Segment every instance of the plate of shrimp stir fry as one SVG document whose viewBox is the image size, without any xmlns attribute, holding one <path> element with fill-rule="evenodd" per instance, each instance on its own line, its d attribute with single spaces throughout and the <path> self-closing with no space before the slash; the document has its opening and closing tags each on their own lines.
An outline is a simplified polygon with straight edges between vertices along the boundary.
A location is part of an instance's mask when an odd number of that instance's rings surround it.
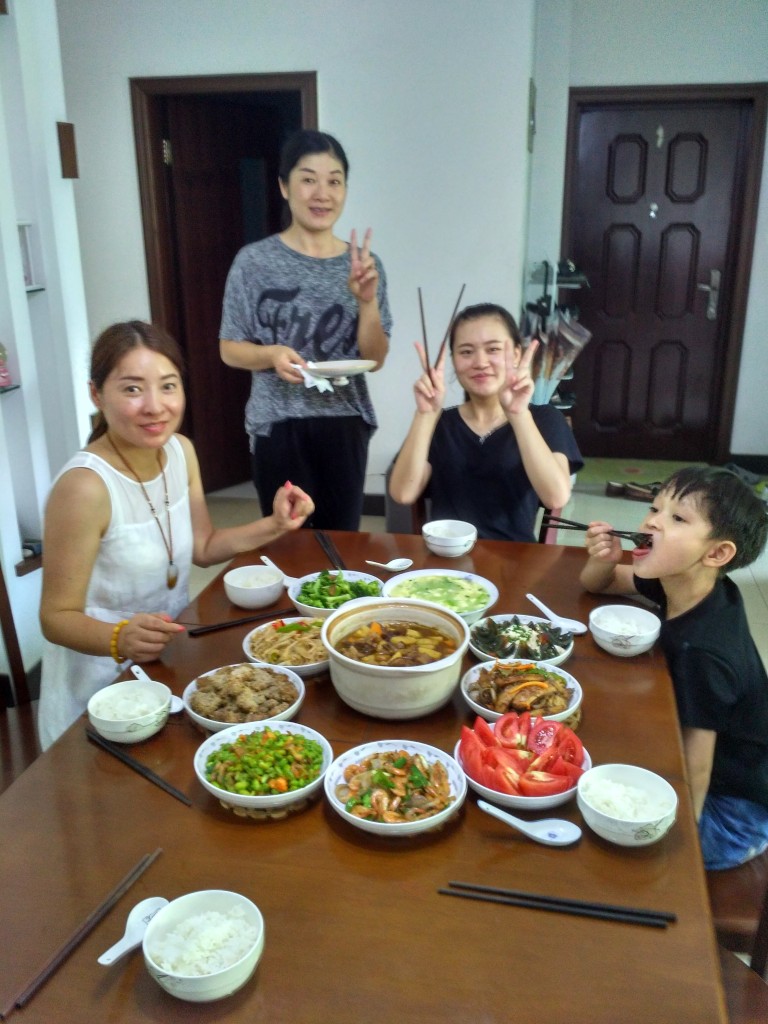
<svg viewBox="0 0 768 1024">
<path fill-rule="evenodd" d="M 401 739 L 364 744 L 340 756 L 331 766 L 325 780 L 326 795 L 334 809 L 346 820 L 364 830 L 385 834 L 409 834 L 439 827 L 458 810 L 466 795 L 466 779 L 451 755 L 426 744 Z"/>
</svg>

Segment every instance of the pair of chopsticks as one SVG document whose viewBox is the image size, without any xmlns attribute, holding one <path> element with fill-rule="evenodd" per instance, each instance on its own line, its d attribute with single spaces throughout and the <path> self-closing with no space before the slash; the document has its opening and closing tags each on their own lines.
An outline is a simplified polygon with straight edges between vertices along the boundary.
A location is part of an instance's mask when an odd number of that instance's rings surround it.
<svg viewBox="0 0 768 1024">
<path fill-rule="evenodd" d="M 188 806 L 192 807 L 192 802 L 188 797 L 146 766 L 129 755 L 118 745 L 106 739 L 87 726 L 85 732 L 89 740 L 111 754 L 145 778 Z"/>
<path fill-rule="evenodd" d="M 24 1007 L 66 959 L 112 908 L 134 883 L 147 869 L 161 853 L 163 849 L 159 848 L 152 853 L 145 855 L 72 934 L 35 977 L 31 983 L 0 1013 L 0 1018 L 5 1020 L 14 1009 Z"/>
<path fill-rule="evenodd" d="M 542 518 L 542 526 L 550 526 L 557 529 L 586 531 L 589 527 L 589 524 L 581 523 L 549 514 L 545 514 Z M 631 540 L 638 546 L 643 546 L 652 535 L 642 532 L 637 532 L 617 530 L 613 530 L 607 531 L 610 535 Z"/>
<path fill-rule="evenodd" d="M 419 286 L 418 295 L 421 321 L 423 346 L 425 363 L 424 367 L 424 371 L 428 373 L 430 366 L 430 362 L 426 327 L 421 288 Z M 463 284 L 439 349 L 435 363 L 435 367 L 439 364 L 447 341 L 466 286 Z"/>
<path fill-rule="evenodd" d="M 187 630 L 187 636 L 197 636 L 224 629 L 235 626 L 238 626 L 261 620 L 274 618 L 277 619 L 282 618 L 288 615 L 294 615 L 296 610 L 291 606 L 267 611 L 228 621 L 194 627 Z"/>
<path fill-rule="evenodd" d="M 347 568 L 339 552 L 331 538 L 323 530 L 314 530 L 315 537 L 333 566 L 339 570 L 343 570 Z"/>
<path fill-rule="evenodd" d="M 674 913 L 559 897 L 545 895 L 470 883 L 451 881 L 448 888 L 438 889 L 440 894 L 493 903 L 598 919 L 658 928 L 664 928 L 678 919 Z"/>
</svg>

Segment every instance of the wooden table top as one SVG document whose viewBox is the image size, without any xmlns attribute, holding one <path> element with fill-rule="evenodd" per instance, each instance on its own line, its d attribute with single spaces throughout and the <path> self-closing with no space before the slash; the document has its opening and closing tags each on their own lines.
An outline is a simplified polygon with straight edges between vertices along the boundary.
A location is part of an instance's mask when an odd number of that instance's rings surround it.
<svg viewBox="0 0 768 1024">
<path fill-rule="evenodd" d="M 657 771 L 672 783 L 680 799 L 678 820 L 666 838 L 648 848 L 614 847 L 588 831 L 574 848 L 539 846 L 479 811 L 472 793 L 459 813 L 442 831 L 409 840 L 390 841 L 357 830 L 339 819 L 322 798 L 282 821 L 256 822 L 228 812 L 196 782 L 191 758 L 204 737 L 184 715 L 174 716 L 159 734 L 129 751 L 192 799 L 188 808 L 88 741 L 80 719 L 0 797 L 0 882 L 2 886 L 0 1010 L 4 1009 L 142 856 L 160 848 L 164 851 L 24 1008 L 11 1014 L 21 1024 L 85 1021 L 269 1021 L 279 1024 L 506 1023 L 520 1015 L 553 1023 L 725 1022 L 718 961 L 691 803 L 688 795 L 673 693 L 660 651 L 622 660 L 600 651 L 588 634 L 576 638 L 574 654 L 565 666 L 584 687 L 581 737 L 594 763 L 629 762 Z M 211 1005 L 180 1002 L 160 989 L 144 969 L 140 950 L 108 969 L 97 965 L 96 958 L 122 934 L 128 909 L 146 896 L 174 897 L 203 888 L 228 888 L 249 896 L 265 914 L 267 946 L 256 973 L 239 993 Z M 501 596 L 492 612 L 537 614 L 524 595 L 532 591 L 557 612 L 584 620 L 598 601 L 580 590 L 581 548 L 483 541 L 459 560 L 442 560 L 429 554 L 418 536 L 331 532 L 350 569 L 366 569 L 364 559 L 414 558 L 414 568 L 446 566 L 474 571 L 496 582 Z M 307 680 L 307 697 L 296 719 L 326 735 L 337 754 L 358 743 L 379 738 L 416 738 L 450 752 L 470 714 L 458 692 L 445 708 L 423 719 L 401 722 L 377 721 L 353 711 L 338 698 L 327 675 Z M 436 891 L 453 879 L 675 912 L 678 922 L 663 930 L 443 897 Z M 201 672 L 241 659 L 246 625 L 196 637 L 180 636 L 148 671 L 178 693 Z M 265 549 L 283 571 L 297 576 L 329 566 L 311 531 L 301 531 Z M 245 615 L 225 598 L 220 575 L 179 617 L 188 624 L 234 620 Z M 583 824 L 574 799 L 555 812 Z"/>
</svg>

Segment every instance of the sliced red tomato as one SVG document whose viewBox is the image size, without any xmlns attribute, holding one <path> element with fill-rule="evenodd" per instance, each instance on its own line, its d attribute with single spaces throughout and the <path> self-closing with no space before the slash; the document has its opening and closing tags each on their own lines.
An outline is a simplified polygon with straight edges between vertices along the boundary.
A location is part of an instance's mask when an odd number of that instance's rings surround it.
<svg viewBox="0 0 768 1024">
<path fill-rule="evenodd" d="M 485 749 L 471 729 L 467 726 L 463 726 L 461 739 L 459 747 L 459 752 L 461 757 L 462 765 L 468 774 L 479 781 L 482 762 L 482 752 Z"/>
<path fill-rule="evenodd" d="M 550 748 L 556 745 L 562 727 L 561 723 L 540 718 L 536 718 L 531 721 L 528 737 L 528 748 L 537 754 L 541 754 Z"/>
<path fill-rule="evenodd" d="M 497 740 L 502 746 L 526 749 L 529 734 L 530 720 L 530 712 L 524 712 L 519 715 L 515 712 L 509 712 L 496 721 L 494 728 L 494 734 Z"/>
<path fill-rule="evenodd" d="M 510 768 L 517 774 L 527 771 L 530 766 L 532 758 L 527 751 L 523 751 L 512 748 L 497 747 L 493 748 L 486 748 L 483 752 L 483 762 L 490 765 L 501 769 Z"/>
<path fill-rule="evenodd" d="M 514 770 L 510 767 L 498 770 L 493 788 L 501 792 L 511 795 L 519 795 L 521 791 L 519 787 L 524 776 Z"/>
<path fill-rule="evenodd" d="M 519 788 L 521 795 L 536 797 L 545 796 L 561 793 L 572 787 L 575 783 L 566 775 L 555 775 L 548 772 L 530 771 L 519 779 Z"/>
<path fill-rule="evenodd" d="M 551 746 L 542 751 L 541 753 L 534 756 L 530 764 L 530 769 L 536 771 L 552 771 L 552 766 L 560 757 L 557 746 Z"/>
<path fill-rule="evenodd" d="M 584 768 L 564 759 L 559 755 L 549 768 L 550 774 L 564 775 L 570 778 L 575 782 L 584 773 Z"/>
<path fill-rule="evenodd" d="M 488 747 L 498 746 L 498 741 L 488 722 L 478 715 L 475 722 L 474 731 L 476 736 L 482 744 Z"/>
<path fill-rule="evenodd" d="M 569 727 L 563 727 L 557 744 L 559 752 L 563 759 L 570 762 L 579 767 L 581 767 L 584 757 L 584 751 L 582 742 L 574 732 Z"/>
</svg>

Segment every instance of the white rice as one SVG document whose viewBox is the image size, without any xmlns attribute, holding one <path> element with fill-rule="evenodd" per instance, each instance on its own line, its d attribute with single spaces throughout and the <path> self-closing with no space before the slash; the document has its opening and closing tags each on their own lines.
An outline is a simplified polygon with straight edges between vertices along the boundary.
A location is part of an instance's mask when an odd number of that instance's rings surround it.
<svg viewBox="0 0 768 1024">
<path fill-rule="evenodd" d="M 670 808 L 667 801 L 659 799 L 637 787 L 628 785 L 603 778 L 586 779 L 582 788 L 582 794 L 591 805 L 600 812 L 622 820 L 633 821 L 648 821 L 657 819 L 667 813 Z"/>
<path fill-rule="evenodd" d="M 618 635 L 625 636 L 633 636 L 644 631 L 644 628 L 630 618 L 622 618 L 619 614 L 605 613 L 595 620 L 599 627 Z"/>
<path fill-rule="evenodd" d="M 92 706 L 93 713 L 103 719 L 111 721 L 129 721 L 157 711 L 164 701 L 163 697 L 141 691 L 113 694 L 107 688 L 105 692 Z"/>
<path fill-rule="evenodd" d="M 218 911 L 209 911 L 192 916 L 182 921 L 163 936 L 156 937 L 148 951 L 151 958 L 161 968 L 175 974 L 190 976 L 205 976 L 224 970 L 239 961 L 253 946 L 258 936 L 257 926 L 246 922 L 244 909 L 236 905 L 225 914 Z"/>
</svg>

